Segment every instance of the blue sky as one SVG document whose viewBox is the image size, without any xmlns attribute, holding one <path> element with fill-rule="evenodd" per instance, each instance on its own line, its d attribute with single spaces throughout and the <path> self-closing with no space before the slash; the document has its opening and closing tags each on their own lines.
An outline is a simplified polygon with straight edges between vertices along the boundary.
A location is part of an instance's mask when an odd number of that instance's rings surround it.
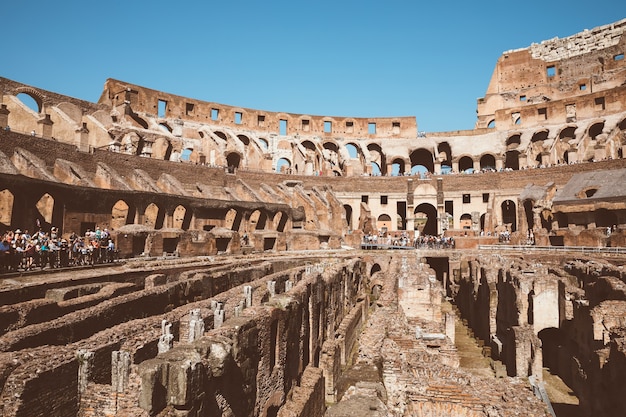
<svg viewBox="0 0 626 417">
<path fill-rule="evenodd" d="M 553 37 L 563 37 L 626 18 L 624 0 L 503 2 L 434 1 L 423 4 L 417 0 L 357 1 L 348 0 L 288 1 L 132 1 L 44 1 L 18 0 L 2 5 L 0 76 L 92 102 L 98 101 L 105 79 L 113 78 L 187 97 L 250 108 L 314 115 L 365 117 L 416 116 L 419 130 L 428 132 L 473 129 L 476 118 L 476 99 L 484 95 L 497 60 L 505 50 L 523 48 Z"/>
</svg>

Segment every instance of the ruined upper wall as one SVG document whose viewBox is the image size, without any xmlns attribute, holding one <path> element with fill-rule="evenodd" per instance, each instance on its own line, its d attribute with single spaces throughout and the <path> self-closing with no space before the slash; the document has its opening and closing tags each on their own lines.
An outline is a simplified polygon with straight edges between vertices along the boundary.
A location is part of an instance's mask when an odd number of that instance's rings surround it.
<svg viewBox="0 0 626 417">
<path fill-rule="evenodd" d="M 112 79 L 108 79 L 98 103 L 116 107 L 126 104 L 135 112 L 157 117 L 213 124 L 243 129 L 259 130 L 286 135 L 305 134 L 309 135 L 332 136 L 383 138 L 413 138 L 417 136 L 417 125 L 415 117 L 360 118 L 329 116 L 316 116 L 279 112 L 273 112 L 232 106 L 183 97 L 143 87 Z"/>
<path fill-rule="evenodd" d="M 618 22 L 588 30 L 562 39 L 554 38 L 529 47 L 505 52 L 497 62 L 485 97 L 478 99 L 477 108 L 478 117 L 476 128 L 494 127 L 498 130 L 506 130 L 520 126 L 529 127 L 552 123 L 568 123 L 621 111 L 626 107 L 623 86 L 626 76 L 626 61 L 623 56 L 626 49 L 626 18 Z"/>
</svg>

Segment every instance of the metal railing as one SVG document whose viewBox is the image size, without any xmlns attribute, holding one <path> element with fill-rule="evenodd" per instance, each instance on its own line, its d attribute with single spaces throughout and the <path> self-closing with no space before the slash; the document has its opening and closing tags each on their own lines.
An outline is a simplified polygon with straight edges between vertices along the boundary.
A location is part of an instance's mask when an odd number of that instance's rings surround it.
<svg viewBox="0 0 626 417">
<path fill-rule="evenodd" d="M 478 249 L 483 250 L 494 250 L 506 252 L 510 252 L 514 251 L 521 252 L 562 253 L 566 252 L 569 253 L 598 254 L 626 254 L 626 247 L 597 247 L 575 246 L 544 246 L 522 245 L 478 245 Z"/>
</svg>

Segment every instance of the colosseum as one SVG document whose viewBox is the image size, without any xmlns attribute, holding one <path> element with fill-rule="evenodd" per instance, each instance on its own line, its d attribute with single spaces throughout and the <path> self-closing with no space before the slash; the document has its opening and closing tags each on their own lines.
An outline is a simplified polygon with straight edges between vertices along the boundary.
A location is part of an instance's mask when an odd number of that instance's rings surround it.
<svg viewBox="0 0 626 417">
<path fill-rule="evenodd" d="M 414 117 L 357 118 L 269 112 L 183 97 L 108 78 L 98 102 L 89 102 L 0 77 L 0 395 L 0 415 L 8 417 L 177 416 L 288 417 L 391 416 L 443 417 L 582 416 L 626 416 L 626 110 L 626 24 L 624 20 L 501 54 L 483 98 L 478 98 L 474 130 L 422 133 Z"/>
</svg>

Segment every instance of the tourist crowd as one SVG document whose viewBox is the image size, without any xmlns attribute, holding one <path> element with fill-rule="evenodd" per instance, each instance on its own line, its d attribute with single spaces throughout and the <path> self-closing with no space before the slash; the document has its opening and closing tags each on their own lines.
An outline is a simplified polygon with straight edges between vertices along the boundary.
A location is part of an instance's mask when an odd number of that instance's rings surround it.
<svg viewBox="0 0 626 417">
<path fill-rule="evenodd" d="M 40 229 L 32 234 L 27 230 L 18 229 L 3 233 L 0 243 L 0 273 L 5 272 L 28 271 L 37 268 L 56 268 L 114 262 L 117 258 L 117 252 L 114 244 L 107 229 L 102 230 L 98 228 L 94 231 L 88 230 L 83 237 L 71 232 L 66 239 L 58 234 L 58 228 L 53 227 L 48 231 Z"/>
<path fill-rule="evenodd" d="M 363 244 L 370 245 L 392 246 L 399 247 L 413 247 L 419 249 L 440 249 L 455 248 L 455 242 L 453 237 L 425 235 L 417 235 L 411 239 L 409 235 L 403 232 L 401 234 L 392 236 L 392 235 L 383 233 L 375 234 L 368 234 L 363 237 Z"/>
</svg>

